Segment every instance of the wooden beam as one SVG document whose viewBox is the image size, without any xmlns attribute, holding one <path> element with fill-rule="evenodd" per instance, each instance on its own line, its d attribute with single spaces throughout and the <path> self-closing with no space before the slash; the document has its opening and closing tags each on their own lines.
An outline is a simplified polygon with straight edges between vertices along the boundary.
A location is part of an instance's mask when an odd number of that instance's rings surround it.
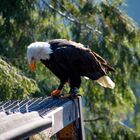
<svg viewBox="0 0 140 140">
<path fill-rule="evenodd" d="M 78 137 L 78 133 L 77 132 L 78 130 L 75 124 L 76 123 L 72 123 L 70 124 L 64 128 L 60 131 L 58 132 L 57 136 L 57 140 L 79 140 Z"/>
</svg>

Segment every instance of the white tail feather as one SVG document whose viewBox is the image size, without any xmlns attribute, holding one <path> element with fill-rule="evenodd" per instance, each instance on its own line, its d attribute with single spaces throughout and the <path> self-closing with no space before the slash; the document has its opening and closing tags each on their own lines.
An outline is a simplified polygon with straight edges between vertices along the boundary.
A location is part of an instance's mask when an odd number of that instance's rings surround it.
<svg viewBox="0 0 140 140">
<path fill-rule="evenodd" d="M 111 78 L 107 76 L 103 76 L 97 80 L 96 81 L 97 83 L 106 88 L 111 88 L 112 90 L 115 86 L 115 83 L 110 79 Z"/>
</svg>

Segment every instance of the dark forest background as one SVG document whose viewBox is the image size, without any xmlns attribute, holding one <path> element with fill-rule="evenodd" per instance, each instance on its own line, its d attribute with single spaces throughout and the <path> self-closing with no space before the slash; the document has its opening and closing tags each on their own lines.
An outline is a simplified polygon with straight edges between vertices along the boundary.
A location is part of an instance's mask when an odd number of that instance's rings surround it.
<svg viewBox="0 0 140 140">
<path fill-rule="evenodd" d="M 85 103 L 84 106 L 84 115 L 86 119 L 92 121 L 85 122 L 86 136 L 86 140 L 136 140 L 140 139 L 140 89 L 140 79 L 139 75 L 140 71 L 140 30 L 135 21 L 126 14 L 122 7 L 124 4 L 124 0 L 104 0 L 100 1 L 88 0 L 22 0 L 0 0 L 0 100 L 19 99 L 49 95 L 51 91 L 58 86 L 59 82 L 57 78 L 39 62 L 36 73 L 31 73 L 28 67 L 26 53 L 27 47 L 31 42 L 38 41 L 45 41 L 57 38 L 64 38 L 76 41 L 82 43 L 87 46 L 92 50 L 98 53 L 103 57 L 115 68 L 116 72 L 110 76 L 116 84 L 115 90 L 105 89 L 89 80 L 82 79 L 82 85 L 80 89 L 80 94 L 83 95 Z M 68 92 L 68 84 L 64 90 Z"/>
</svg>

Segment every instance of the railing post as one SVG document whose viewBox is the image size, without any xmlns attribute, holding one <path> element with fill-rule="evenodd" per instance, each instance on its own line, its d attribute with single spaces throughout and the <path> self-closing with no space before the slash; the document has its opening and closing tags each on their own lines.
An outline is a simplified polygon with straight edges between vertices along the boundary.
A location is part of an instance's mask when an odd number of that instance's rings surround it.
<svg viewBox="0 0 140 140">
<path fill-rule="evenodd" d="M 77 113 L 76 114 L 77 116 L 75 117 L 77 117 L 76 121 L 70 124 L 57 133 L 57 140 L 85 140 L 85 135 L 84 126 L 83 119 L 82 104 L 82 97 L 80 96 L 78 96 L 78 99 L 75 99 L 76 109 Z"/>
<path fill-rule="evenodd" d="M 80 133 L 81 139 L 79 140 L 85 140 L 85 135 L 84 122 L 83 114 L 82 101 L 82 96 L 79 96 L 78 100 L 79 110 L 79 119 L 80 129 L 81 135 Z"/>
</svg>

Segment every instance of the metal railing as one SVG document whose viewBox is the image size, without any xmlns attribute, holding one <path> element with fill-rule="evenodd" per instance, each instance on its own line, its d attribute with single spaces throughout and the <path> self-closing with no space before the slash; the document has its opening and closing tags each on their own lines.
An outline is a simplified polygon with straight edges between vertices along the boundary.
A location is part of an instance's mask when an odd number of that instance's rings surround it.
<svg viewBox="0 0 140 140">
<path fill-rule="evenodd" d="M 72 130 L 74 130 L 78 129 L 79 136 L 78 136 L 80 140 L 84 140 L 84 136 L 83 121 L 82 115 L 81 96 L 76 99 L 72 100 L 68 98 L 60 98 L 40 97 L 42 98 L 37 98 L 21 100 L 12 101 L 0 102 L 0 139 L 4 140 L 19 139 L 25 139 L 31 136 L 32 135 L 42 132 L 44 132 L 45 138 L 49 138 L 54 135 L 57 134 L 59 138 L 59 140 L 61 140 L 61 137 L 66 137 L 69 135 L 65 136 L 61 134 L 66 133 L 61 130 L 65 130 L 66 126 L 68 129 L 75 128 Z M 70 129 L 70 133 L 69 137 L 75 137 L 71 135 Z M 72 124 L 72 127 L 68 127 L 68 126 Z"/>
</svg>

